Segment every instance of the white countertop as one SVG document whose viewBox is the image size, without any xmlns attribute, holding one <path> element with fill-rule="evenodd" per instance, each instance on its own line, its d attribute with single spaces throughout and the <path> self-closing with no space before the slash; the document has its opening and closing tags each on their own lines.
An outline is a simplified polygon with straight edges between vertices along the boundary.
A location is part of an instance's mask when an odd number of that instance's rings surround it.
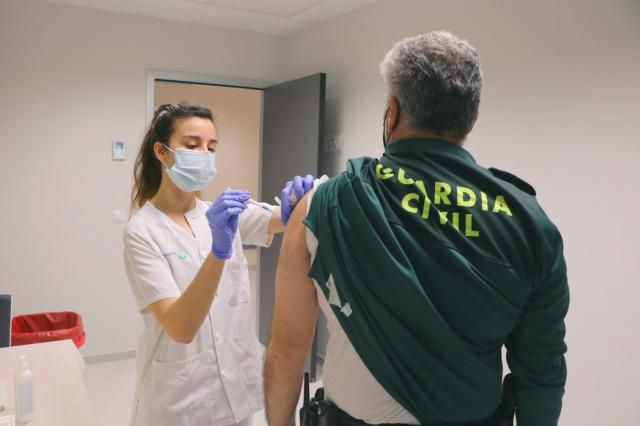
<svg viewBox="0 0 640 426">
<path fill-rule="evenodd" d="M 33 375 L 34 411 L 34 420 L 25 425 L 32 426 L 90 426 L 95 425 L 95 420 L 82 375 L 81 367 L 83 362 L 78 351 L 71 340 L 60 341 L 4 348 L 0 349 L 0 381 L 7 381 L 8 404 L 4 411 L 0 411 L 0 416 L 15 415 L 15 374 L 18 366 L 19 356 L 25 355 Z"/>
</svg>

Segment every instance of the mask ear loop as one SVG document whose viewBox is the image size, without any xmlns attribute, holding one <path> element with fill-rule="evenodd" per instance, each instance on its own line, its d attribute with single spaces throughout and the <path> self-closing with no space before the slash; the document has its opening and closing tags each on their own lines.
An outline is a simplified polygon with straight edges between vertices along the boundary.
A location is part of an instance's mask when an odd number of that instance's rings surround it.
<svg viewBox="0 0 640 426">
<path fill-rule="evenodd" d="M 171 152 L 175 154 L 175 151 L 170 148 L 169 146 L 164 143 L 160 142 L 161 145 L 166 149 Z M 168 172 L 170 169 L 164 161 L 161 161 L 166 171 Z"/>
</svg>

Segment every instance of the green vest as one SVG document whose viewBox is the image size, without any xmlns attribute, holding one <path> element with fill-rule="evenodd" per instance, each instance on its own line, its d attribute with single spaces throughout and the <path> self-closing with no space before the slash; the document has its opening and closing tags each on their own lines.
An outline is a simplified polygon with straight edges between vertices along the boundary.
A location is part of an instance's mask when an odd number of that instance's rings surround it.
<svg viewBox="0 0 640 426">
<path fill-rule="evenodd" d="M 564 325 L 569 299 L 561 236 L 538 204 L 532 187 L 508 173 L 481 168 L 467 151 L 446 141 L 420 138 L 389 143 L 382 159 L 362 158 L 348 161 L 347 170 L 316 189 L 305 224 L 318 239 L 318 249 L 309 274 L 318 283 L 346 334 L 369 370 L 388 393 L 424 425 L 477 420 L 490 416 L 497 408 L 501 394 L 502 365 L 501 348 L 507 346 L 509 366 L 515 378 L 519 426 L 551 426 L 557 424 L 566 380 Z"/>
</svg>

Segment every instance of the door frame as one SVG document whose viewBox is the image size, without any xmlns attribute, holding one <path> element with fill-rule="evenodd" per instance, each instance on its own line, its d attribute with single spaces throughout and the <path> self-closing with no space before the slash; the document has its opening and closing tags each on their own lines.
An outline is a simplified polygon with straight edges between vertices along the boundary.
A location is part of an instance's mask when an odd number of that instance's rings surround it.
<svg viewBox="0 0 640 426">
<path fill-rule="evenodd" d="M 227 87 L 258 90 L 264 91 L 264 89 L 277 84 L 269 81 L 257 80 L 226 76 L 162 70 L 152 69 L 148 69 L 146 76 L 146 101 L 145 128 L 150 125 L 154 115 L 155 91 L 155 83 L 158 81 L 178 83 L 196 84 Z M 260 252 L 258 249 L 257 256 L 257 263 L 255 273 L 257 282 L 256 285 L 257 300 L 255 301 L 256 309 L 256 315 L 254 327 L 259 333 L 260 311 L 260 286 L 259 282 L 260 278 L 259 270 L 260 260 Z M 262 132 L 261 130 L 259 145 L 259 168 L 258 175 L 261 176 L 262 168 Z M 263 96 L 261 108 L 264 109 L 264 98 Z M 259 200 L 262 194 L 257 194 Z M 259 126 L 263 126 L 262 120 Z"/>
<path fill-rule="evenodd" d="M 154 97 L 155 83 L 157 80 L 170 82 L 199 84 L 230 87 L 263 90 L 268 87 L 275 85 L 276 83 L 268 81 L 249 79 L 219 75 L 213 75 L 165 70 L 149 69 L 146 76 L 146 104 L 145 125 L 148 125 L 152 120 L 154 112 Z"/>
<path fill-rule="evenodd" d="M 187 83 L 259 90 L 263 91 L 267 88 L 279 84 L 271 81 L 228 76 L 153 69 L 148 69 L 146 75 L 146 98 L 145 129 L 151 122 L 154 115 L 155 81 L 161 81 L 179 83 Z M 318 354 L 318 342 L 317 321 L 316 323 L 316 329 L 314 333 L 313 344 L 309 355 L 310 371 L 313 382 L 317 379 L 316 369 Z M 261 287 L 259 282 L 260 278 L 259 270 L 256 270 L 256 290 L 258 300 L 255 301 L 256 309 L 255 330 L 259 335 L 260 325 L 260 293 Z M 261 131 L 259 158 L 259 174 L 261 177 L 262 171 L 263 144 Z M 260 251 L 258 251 L 257 260 L 258 268 L 260 264 Z M 264 96 L 262 99 L 262 110 L 264 111 Z M 262 113 L 262 121 L 264 118 L 264 113 Z M 263 122 L 261 122 L 261 128 L 263 128 Z M 261 198 L 261 193 L 257 195 Z"/>
</svg>

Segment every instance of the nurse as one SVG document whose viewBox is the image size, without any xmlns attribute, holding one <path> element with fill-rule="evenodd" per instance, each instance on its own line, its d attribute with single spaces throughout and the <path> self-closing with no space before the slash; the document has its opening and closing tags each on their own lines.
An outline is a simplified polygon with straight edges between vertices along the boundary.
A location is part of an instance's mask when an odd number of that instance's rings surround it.
<svg viewBox="0 0 640 426">
<path fill-rule="evenodd" d="M 226 190 L 211 205 L 196 196 L 216 176 L 215 151 L 218 139 L 211 110 L 188 104 L 162 105 L 156 113 L 139 151 L 134 168 L 134 187 L 132 193 L 132 209 L 137 210 L 124 231 L 124 255 L 127 274 L 145 326 L 138 342 L 136 357 L 137 370 L 136 387 L 131 424 L 138 426 L 247 425 L 251 415 L 263 407 L 262 373 L 263 347 L 257 340 L 252 322 L 248 268 L 242 245 L 269 246 L 274 233 L 283 231 L 287 218 L 277 207 L 248 204 L 249 192 L 241 190 Z M 310 179 L 295 178 L 295 189 L 290 182 L 282 195 L 289 201 L 288 192 L 294 191 L 298 197 L 311 188 Z"/>
</svg>

